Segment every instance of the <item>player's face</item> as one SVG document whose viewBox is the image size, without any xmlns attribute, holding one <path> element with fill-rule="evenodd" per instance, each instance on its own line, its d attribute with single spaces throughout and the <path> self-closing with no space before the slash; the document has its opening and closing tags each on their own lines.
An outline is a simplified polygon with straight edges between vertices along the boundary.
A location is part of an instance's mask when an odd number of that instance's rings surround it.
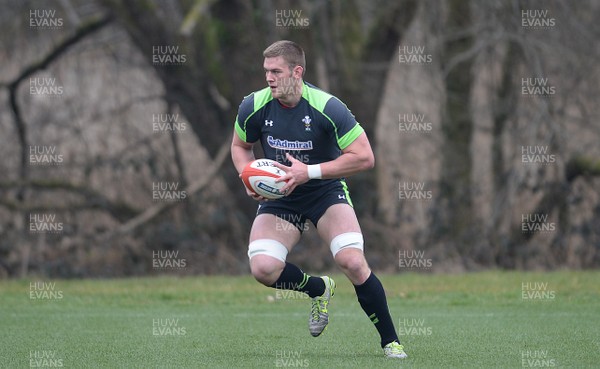
<svg viewBox="0 0 600 369">
<path fill-rule="evenodd" d="M 267 83 L 270 87 L 273 98 L 280 99 L 284 98 L 287 96 L 294 95 L 298 93 L 301 80 L 300 80 L 302 68 L 298 66 L 293 69 L 289 66 L 281 56 L 276 57 L 265 58 L 263 66 Z"/>
</svg>

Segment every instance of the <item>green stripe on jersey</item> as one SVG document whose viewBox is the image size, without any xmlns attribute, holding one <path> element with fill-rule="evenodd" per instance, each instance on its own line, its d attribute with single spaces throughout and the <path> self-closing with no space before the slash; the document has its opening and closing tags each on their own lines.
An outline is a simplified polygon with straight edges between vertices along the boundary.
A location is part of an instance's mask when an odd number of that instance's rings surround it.
<svg viewBox="0 0 600 369">
<path fill-rule="evenodd" d="M 304 83 L 303 86 L 302 97 L 306 99 L 310 104 L 312 106 L 324 115 L 327 116 L 323 112 L 325 107 L 327 103 L 333 96 L 333 95 L 317 89 L 311 87 Z"/>
<path fill-rule="evenodd" d="M 338 138 L 338 145 L 342 150 L 346 148 L 347 147 L 358 138 L 358 136 L 364 132 L 364 129 L 358 124 L 356 124 L 353 128 L 340 138 Z"/>
<path fill-rule="evenodd" d="M 234 126 L 235 131 L 239 137 L 242 141 L 246 142 L 246 134 L 245 129 L 242 129 L 238 121 L 238 117 L 236 115 L 236 118 Z"/>
<path fill-rule="evenodd" d="M 248 120 L 261 108 L 265 105 L 272 100 L 272 96 L 270 92 L 270 88 L 268 87 L 260 90 L 253 93 L 253 110 L 244 121 L 242 126 L 238 120 L 239 116 L 236 117 L 235 130 L 239 137 L 245 142 L 247 142 L 247 137 L 246 133 Z"/>
<path fill-rule="evenodd" d="M 249 115 L 251 116 L 255 113 L 270 101 L 273 99 L 271 92 L 269 87 L 267 87 L 254 93 L 254 110 L 252 114 Z"/>
<path fill-rule="evenodd" d="M 309 103 L 312 106 L 320 112 L 332 125 L 334 129 L 336 140 L 340 149 L 344 149 L 352 143 L 364 130 L 358 122 L 353 128 L 342 137 L 340 138 L 338 134 L 337 126 L 328 115 L 324 113 L 325 106 L 331 98 L 335 98 L 334 96 L 326 92 L 316 89 L 304 84 L 302 95 Z M 347 107 L 340 99 L 341 104 Z"/>
</svg>

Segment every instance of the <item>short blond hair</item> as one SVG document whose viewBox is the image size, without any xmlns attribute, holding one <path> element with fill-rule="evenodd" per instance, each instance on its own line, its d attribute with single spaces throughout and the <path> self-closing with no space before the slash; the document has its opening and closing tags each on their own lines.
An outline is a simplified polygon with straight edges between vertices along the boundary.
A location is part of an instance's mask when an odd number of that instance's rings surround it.
<svg viewBox="0 0 600 369">
<path fill-rule="evenodd" d="M 286 40 L 281 40 L 275 42 L 268 47 L 263 51 L 263 55 L 265 58 L 269 58 L 281 56 L 289 66 L 290 70 L 297 66 L 301 66 L 303 69 L 303 75 L 306 68 L 305 54 L 303 49 L 296 43 L 292 41 Z"/>
</svg>

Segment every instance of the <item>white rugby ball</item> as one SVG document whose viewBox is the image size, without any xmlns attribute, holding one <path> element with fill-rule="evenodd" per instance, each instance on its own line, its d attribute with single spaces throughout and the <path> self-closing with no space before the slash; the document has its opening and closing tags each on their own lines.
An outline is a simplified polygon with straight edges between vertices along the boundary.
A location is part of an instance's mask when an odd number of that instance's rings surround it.
<svg viewBox="0 0 600 369">
<path fill-rule="evenodd" d="M 250 191 L 267 199 L 277 199 L 282 197 L 285 195 L 279 191 L 286 183 L 285 181 L 279 182 L 275 182 L 276 179 L 286 174 L 285 172 L 274 165 L 275 161 L 268 159 L 258 159 L 249 163 L 242 172 L 241 177 L 245 185 Z"/>
</svg>

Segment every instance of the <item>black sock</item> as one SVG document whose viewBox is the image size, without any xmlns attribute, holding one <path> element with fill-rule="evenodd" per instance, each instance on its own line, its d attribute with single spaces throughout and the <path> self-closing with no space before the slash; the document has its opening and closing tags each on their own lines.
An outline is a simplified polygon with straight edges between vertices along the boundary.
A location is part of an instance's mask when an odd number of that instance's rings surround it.
<svg viewBox="0 0 600 369">
<path fill-rule="evenodd" d="M 300 291 L 308 294 L 309 297 L 321 296 L 325 291 L 325 284 L 322 278 L 310 276 L 299 269 L 296 265 L 287 262 L 281 274 L 276 282 L 272 285 L 270 287 L 278 289 Z"/>
<path fill-rule="evenodd" d="M 370 319 L 374 324 L 381 338 L 381 346 L 383 347 L 389 343 L 395 341 L 399 342 L 390 314 L 384 289 L 379 279 L 372 272 L 368 279 L 362 285 L 354 286 L 360 305 Z"/>
</svg>

